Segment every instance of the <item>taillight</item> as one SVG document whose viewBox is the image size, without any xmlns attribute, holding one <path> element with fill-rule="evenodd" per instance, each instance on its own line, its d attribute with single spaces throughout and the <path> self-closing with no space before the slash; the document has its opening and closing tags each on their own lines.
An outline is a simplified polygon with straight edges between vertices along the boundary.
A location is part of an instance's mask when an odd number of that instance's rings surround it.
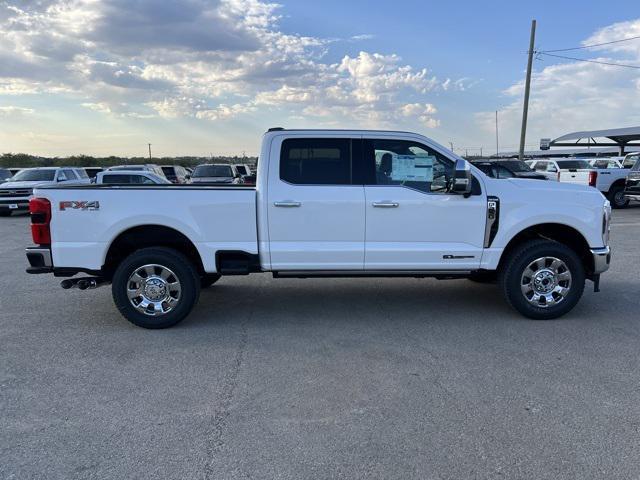
<svg viewBox="0 0 640 480">
<path fill-rule="evenodd" d="M 592 171 L 589 171 L 589 177 L 588 181 L 589 186 L 596 187 L 597 177 L 598 172 L 594 170 L 590 170 Z"/>
<path fill-rule="evenodd" d="M 33 242 L 40 245 L 50 245 L 51 243 L 50 225 L 51 217 L 51 204 L 47 199 L 41 198 L 32 198 L 29 202 L 29 208 L 31 219 L 31 227 Z"/>
</svg>

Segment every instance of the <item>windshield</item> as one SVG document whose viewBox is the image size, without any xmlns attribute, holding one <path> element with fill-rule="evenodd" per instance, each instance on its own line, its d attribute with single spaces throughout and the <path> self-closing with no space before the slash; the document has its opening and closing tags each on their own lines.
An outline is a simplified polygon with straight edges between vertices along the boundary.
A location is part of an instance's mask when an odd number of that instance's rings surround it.
<svg viewBox="0 0 640 480">
<path fill-rule="evenodd" d="M 0 179 L 6 179 L 11 177 L 12 175 L 10 171 L 5 169 L 0 169 Z"/>
<path fill-rule="evenodd" d="M 196 167 L 193 176 L 196 177 L 233 177 L 233 175 L 231 167 L 226 165 L 204 165 Z"/>
<path fill-rule="evenodd" d="M 508 160 L 506 161 L 500 161 L 499 164 L 509 169 L 514 172 L 531 172 L 532 170 L 524 161 L 516 160 Z"/>
<path fill-rule="evenodd" d="M 557 162 L 559 167 L 562 169 L 590 169 L 592 168 L 588 162 L 584 160 L 558 160 Z"/>
<path fill-rule="evenodd" d="M 51 169 L 52 170 L 23 170 L 17 173 L 12 179 L 12 181 L 53 181 L 55 177 L 55 170 Z"/>
<path fill-rule="evenodd" d="M 176 174 L 174 170 L 174 167 L 170 167 L 161 167 L 162 170 L 165 175 L 165 176 L 169 177 L 170 176 L 175 176 Z"/>
<path fill-rule="evenodd" d="M 640 171 L 640 160 L 639 158 L 631 169 L 633 171 Z"/>
</svg>

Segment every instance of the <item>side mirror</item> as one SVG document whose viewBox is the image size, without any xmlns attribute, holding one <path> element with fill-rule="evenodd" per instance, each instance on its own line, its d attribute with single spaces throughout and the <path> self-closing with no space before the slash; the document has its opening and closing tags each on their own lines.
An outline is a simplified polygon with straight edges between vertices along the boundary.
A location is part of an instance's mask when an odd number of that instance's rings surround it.
<svg viewBox="0 0 640 480">
<path fill-rule="evenodd" d="M 471 194 L 473 178 L 469 162 L 465 160 L 460 159 L 456 161 L 454 168 L 453 177 L 451 180 L 449 191 L 452 193 L 456 193 L 461 194 L 467 197 Z"/>
</svg>

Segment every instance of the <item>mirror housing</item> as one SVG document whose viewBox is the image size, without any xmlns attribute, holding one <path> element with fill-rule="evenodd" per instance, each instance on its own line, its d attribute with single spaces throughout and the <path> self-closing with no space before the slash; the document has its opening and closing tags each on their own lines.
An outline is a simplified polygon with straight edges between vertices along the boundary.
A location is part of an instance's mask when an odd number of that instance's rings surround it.
<svg viewBox="0 0 640 480">
<path fill-rule="evenodd" d="M 471 195 L 473 179 L 469 162 L 465 160 L 460 159 L 455 162 L 453 175 L 450 186 L 449 192 L 463 195 L 467 197 Z"/>
</svg>

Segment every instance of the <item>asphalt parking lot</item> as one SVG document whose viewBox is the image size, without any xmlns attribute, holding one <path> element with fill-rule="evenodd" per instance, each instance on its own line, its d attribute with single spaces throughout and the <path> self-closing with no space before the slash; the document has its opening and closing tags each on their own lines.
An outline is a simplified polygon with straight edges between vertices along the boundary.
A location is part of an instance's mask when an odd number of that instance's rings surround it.
<svg viewBox="0 0 640 480">
<path fill-rule="evenodd" d="M 640 478 L 640 206 L 614 212 L 612 231 L 613 264 L 602 280 L 602 292 L 594 295 L 590 281 L 580 304 L 563 319 L 545 322 L 526 320 L 507 307 L 496 287 L 467 282 L 414 279 L 272 279 L 270 275 L 225 278 L 203 294 L 193 315 L 173 330 L 149 331 L 130 326 L 114 309 L 109 287 L 86 292 L 62 290 L 53 276 L 26 276 L 23 248 L 31 243 L 27 216 L 0 219 L 0 479 L 143 478 L 225 479 L 250 478 L 522 479 L 623 479 Z"/>
</svg>

